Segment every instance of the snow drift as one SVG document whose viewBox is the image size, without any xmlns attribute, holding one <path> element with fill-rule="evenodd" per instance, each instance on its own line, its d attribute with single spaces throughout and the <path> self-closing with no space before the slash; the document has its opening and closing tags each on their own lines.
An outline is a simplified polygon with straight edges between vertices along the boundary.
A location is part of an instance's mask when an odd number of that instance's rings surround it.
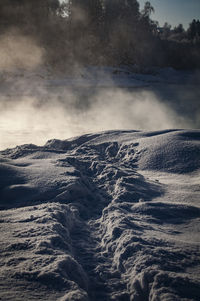
<svg viewBox="0 0 200 301">
<path fill-rule="evenodd" d="M 1 229 L 0 248 L 1 252 L 0 265 L 0 299 L 5 300 L 77 300 L 86 301 L 115 300 L 136 301 L 199 300 L 200 292 L 200 255 L 199 250 L 200 208 L 199 204 L 200 156 L 200 130 L 167 130 L 156 132 L 126 131 L 112 131 L 86 135 L 62 141 L 56 139 L 47 142 L 44 146 L 24 145 L 0 152 L 0 217 Z"/>
</svg>

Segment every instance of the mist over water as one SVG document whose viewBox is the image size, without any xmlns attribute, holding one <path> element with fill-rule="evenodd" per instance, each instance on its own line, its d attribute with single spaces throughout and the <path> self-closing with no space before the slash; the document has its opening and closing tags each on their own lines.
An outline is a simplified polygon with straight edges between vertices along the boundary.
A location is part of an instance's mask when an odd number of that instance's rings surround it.
<svg viewBox="0 0 200 301">
<path fill-rule="evenodd" d="M 78 95 L 69 90 L 64 89 L 63 94 L 58 93 L 57 95 L 46 92 L 48 94 L 41 96 L 10 96 L 6 98 L 1 98 L 0 107 L 0 125 L 1 137 L 0 148 L 2 149 L 26 143 L 43 144 L 49 139 L 57 138 L 64 139 L 85 133 L 114 129 L 156 130 L 171 128 L 190 128 L 194 126 L 194 122 L 189 118 L 179 115 L 167 104 L 160 102 L 154 93 L 143 89 L 139 91 L 129 91 L 125 89 L 115 88 L 98 88 L 95 95 L 89 95 L 90 91 L 82 91 L 83 95 Z"/>
<path fill-rule="evenodd" d="M 86 87 L 79 84 L 73 84 L 73 77 L 76 82 L 76 74 L 82 74 L 80 66 L 71 77 L 71 84 L 62 81 L 65 76 L 51 73 L 49 80 L 43 62 L 45 51 L 32 39 L 12 30 L 0 37 L 0 65 L 1 69 L 0 76 L 0 149 L 3 149 L 26 143 L 43 144 L 50 138 L 65 139 L 82 134 L 106 130 L 119 129 L 150 130 L 156 130 L 174 128 L 198 128 L 200 124 L 199 91 L 198 85 L 186 85 L 182 84 L 176 85 L 155 84 L 138 88 L 120 87 L 102 70 L 100 76 L 106 82 L 106 86 L 93 84 L 93 74 L 87 74 L 88 81 Z"/>
<path fill-rule="evenodd" d="M 14 70 L 21 69 L 29 70 L 29 71 L 33 70 L 42 63 L 44 54 L 44 49 L 41 48 L 33 38 L 27 35 L 22 34 L 18 29 L 13 28 L 3 33 L 0 37 L 0 70 L 2 71 L 13 72 Z"/>
</svg>

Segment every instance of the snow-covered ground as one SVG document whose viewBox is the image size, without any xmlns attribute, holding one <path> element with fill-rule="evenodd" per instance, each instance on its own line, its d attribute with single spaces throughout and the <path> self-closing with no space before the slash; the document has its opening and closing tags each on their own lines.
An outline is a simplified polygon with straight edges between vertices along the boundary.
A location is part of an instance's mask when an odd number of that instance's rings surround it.
<svg viewBox="0 0 200 301">
<path fill-rule="evenodd" d="M 0 299 L 5 301 L 10 300 L 89 301 L 173 301 L 200 300 L 200 205 L 199 201 L 200 191 L 200 130 L 127 131 L 118 130 L 84 135 L 62 141 L 56 139 L 49 141 L 43 146 L 28 144 L 0 152 L 0 222 L 1 226 L 0 247 Z"/>
</svg>

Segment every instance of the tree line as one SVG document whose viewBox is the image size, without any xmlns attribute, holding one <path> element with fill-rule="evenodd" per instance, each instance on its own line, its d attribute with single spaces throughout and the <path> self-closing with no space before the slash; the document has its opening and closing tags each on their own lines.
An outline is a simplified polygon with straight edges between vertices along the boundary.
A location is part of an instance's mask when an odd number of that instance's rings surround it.
<svg viewBox="0 0 200 301">
<path fill-rule="evenodd" d="M 46 63 L 55 68 L 64 70 L 76 63 L 83 64 L 106 65 L 134 65 L 141 69 L 156 66 L 162 67 L 169 66 L 176 68 L 200 68 L 200 24 L 199 20 L 193 20 L 189 26 L 189 28 L 185 30 L 181 24 L 173 28 L 167 23 L 160 29 L 158 22 L 151 19 L 154 9 L 149 1 L 146 2 L 143 9 L 141 9 L 137 0 L 68 0 L 64 1 L 54 0 L 1 0 L 0 5 L 0 34 L 5 33 L 8 29 L 17 28 L 25 34 L 33 36 L 47 52 Z"/>
</svg>

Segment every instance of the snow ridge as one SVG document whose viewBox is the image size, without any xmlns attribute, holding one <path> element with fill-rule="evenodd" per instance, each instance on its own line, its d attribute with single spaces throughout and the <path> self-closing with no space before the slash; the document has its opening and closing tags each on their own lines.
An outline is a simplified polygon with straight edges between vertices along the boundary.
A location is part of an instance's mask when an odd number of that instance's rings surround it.
<svg viewBox="0 0 200 301">
<path fill-rule="evenodd" d="M 48 295 L 48 300 L 79 300 L 84 301 L 117 300 L 121 301 L 168 300 L 198 300 L 200 293 L 199 264 L 199 224 L 200 218 L 199 195 L 200 143 L 200 131 L 167 130 L 160 132 L 114 131 L 86 135 L 63 141 L 57 140 L 48 141 L 45 146 L 26 145 L 0 152 L 0 200 L 1 204 L 0 220 L 2 228 L 0 268 L 1 272 L 0 283 L 1 287 L 0 296 L 3 300 L 46 300 Z"/>
</svg>

